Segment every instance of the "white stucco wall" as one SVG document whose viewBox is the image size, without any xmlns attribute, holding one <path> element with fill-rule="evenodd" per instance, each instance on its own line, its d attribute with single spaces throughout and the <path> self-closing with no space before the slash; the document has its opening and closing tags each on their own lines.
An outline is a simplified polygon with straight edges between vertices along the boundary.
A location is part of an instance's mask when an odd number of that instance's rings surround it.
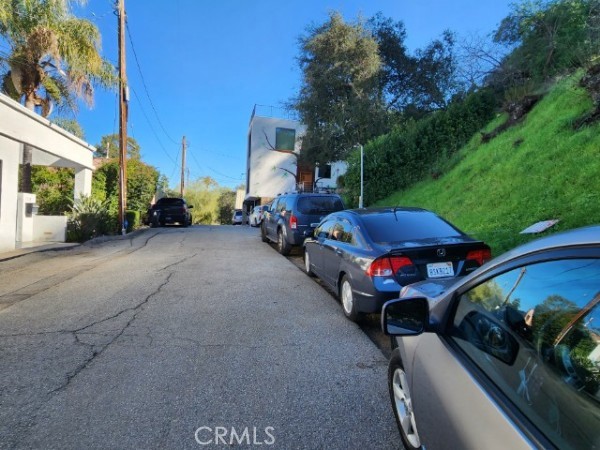
<svg viewBox="0 0 600 450">
<path fill-rule="evenodd" d="M 33 218 L 33 241 L 38 242 L 66 242 L 66 236 L 67 216 L 43 216 L 35 215 Z"/>
<path fill-rule="evenodd" d="M 331 178 L 321 178 L 320 171 L 318 167 L 315 170 L 315 180 L 317 180 L 317 186 L 323 188 L 337 188 L 337 178 L 341 175 L 345 174 L 349 165 L 344 161 L 339 161 L 337 162 L 331 163 Z"/>
<path fill-rule="evenodd" d="M 19 104 L 19 103 L 0 93 L 0 159 L 2 163 L 0 201 L 0 252 L 14 249 L 16 240 L 22 240 L 17 231 L 18 179 L 19 164 L 22 159 L 22 145 L 27 144 L 33 147 L 32 164 L 57 167 L 70 167 L 75 169 L 75 194 L 91 194 L 94 147 Z M 30 232 L 25 237 L 29 239 Z"/>
<path fill-rule="evenodd" d="M 16 142 L 0 136 L 0 161 L 2 161 L 0 179 L 0 252 L 15 249 L 18 185 L 18 175 L 19 163 L 21 156 L 20 145 Z"/>
<path fill-rule="evenodd" d="M 247 191 L 247 197 L 264 197 L 271 198 L 280 193 L 294 191 L 296 187 L 294 176 L 280 169 L 285 169 L 295 174 L 297 170 L 296 163 L 297 159 L 292 155 L 272 150 L 269 145 L 276 146 L 276 128 L 296 129 L 296 140 L 295 151 L 300 152 L 300 140 L 305 132 L 305 127 L 296 121 L 276 118 L 254 116 L 250 124 L 249 135 L 249 146 L 248 165 L 249 171 Z"/>
</svg>

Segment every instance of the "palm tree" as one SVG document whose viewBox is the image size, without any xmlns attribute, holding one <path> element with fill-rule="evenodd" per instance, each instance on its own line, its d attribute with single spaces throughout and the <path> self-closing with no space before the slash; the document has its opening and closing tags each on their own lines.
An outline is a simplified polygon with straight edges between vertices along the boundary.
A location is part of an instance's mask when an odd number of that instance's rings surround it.
<svg viewBox="0 0 600 450">
<path fill-rule="evenodd" d="M 4 92 L 30 109 L 39 113 L 44 117 L 48 117 L 54 107 L 76 109 L 76 98 L 82 98 L 90 107 L 93 103 L 94 84 L 99 84 L 107 87 L 115 84 L 117 80 L 113 66 L 100 55 L 100 32 L 91 21 L 74 17 L 71 12 L 71 4 L 85 5 L 86 0 L 0 0 L 0 34 L 10 46 L 10 51 L 7 55 L 0 54 L 0 86 Z M 22 185 L 20 191 L 31 192 L 31 162 L 32 148 L 24 144 Z"/>
</svg>

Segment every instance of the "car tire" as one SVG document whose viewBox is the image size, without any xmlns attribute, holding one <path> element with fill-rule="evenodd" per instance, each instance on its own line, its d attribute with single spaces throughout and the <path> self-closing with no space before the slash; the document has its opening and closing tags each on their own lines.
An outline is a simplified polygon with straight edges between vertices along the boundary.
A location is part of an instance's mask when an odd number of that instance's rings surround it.
<svg viewBox="0 0 600 450">
<path fill-rule="evenodd" d="M 392 407 L 401 438 L 406 449 L 413 450 L 423 449 L 417 430 L 413 406 L 406 374 L 404 370 L 403 363 L 400 355 L 400 351 L 397 349 L 392 352 L 388 368 L 388 386 Z"/>
<path fill-rule="evenodd" d="M 263 242 L 267 243 L 269 240 L 266 233 L 266 229 L 265 226 L 261 226 L 261 238 L 262 242 Z"/>
<path fill-rule="evenodd" d="M 344 314 L 350 321 L 357 322 L 361 318 L 362 314 L 358 311 L 356 302 L 352 291 L 352 287 L 348 277 L 344 275 L 341 282 L 339 296 Z"/>
<path fill-rule="evenodd" d="M 289 244 L 285 238 L 283 231 L 281 229 L 278 231 L 277 248 L 278 250 L 281 255 L 285 256 L 289 255 L 291 249 L 291 245 Z"/>
<path fill-rule="evenodd" d="M 307 275 L 311 277 L 315 276 L 314 272 L 311 270 L 310 265 L 310 257 L 308 252 L 305 247 L 304 252 L 304 270 Z"/>
</svg>

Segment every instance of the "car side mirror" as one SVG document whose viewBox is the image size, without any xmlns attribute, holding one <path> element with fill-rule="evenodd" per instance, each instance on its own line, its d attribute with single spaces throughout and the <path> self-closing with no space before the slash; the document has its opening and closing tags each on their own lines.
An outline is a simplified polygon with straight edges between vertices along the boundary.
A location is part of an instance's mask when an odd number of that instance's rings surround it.
<svg viewBox="0 0 600 450">
<path fill-rule="evenodd" d="M 191 209 L 195 206 L 192 205 L 188 205 L 188 209 Z"/>
<path fill-rule="evenodd" d="M 427 330 L 427 326 L 429 318 L 429 305 L 428 300 L 424 297 L 413 297 L 393 300 L 386 302 L 383 306 L 381 314 L 382 330 L 385 334 L 392 336 L 411 336 L 418 335 Z"/>
</svg>

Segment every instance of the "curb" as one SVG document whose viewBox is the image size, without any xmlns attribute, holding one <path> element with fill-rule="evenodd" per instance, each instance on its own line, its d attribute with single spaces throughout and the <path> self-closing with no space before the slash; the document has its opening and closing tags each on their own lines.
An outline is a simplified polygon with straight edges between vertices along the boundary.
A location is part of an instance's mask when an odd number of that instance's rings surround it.
<svg viewBox="0 0 600 450">
<path fill-rule="evenodd" d="M 133 239 L 151 228 L 143 227 L 125 235 L 114 235 L 100 236 L 87 241 L 83 243 L 50 243 L 33 247 L 18 249 L 11 251 L 0 253 L 0 262 L 12 260 L 33 253 L 40 253 L 52 251 L 60 251 L 69 250 L 80 246 L 93 247 L 108 241 L 117 240 Z"/>
</svg>

